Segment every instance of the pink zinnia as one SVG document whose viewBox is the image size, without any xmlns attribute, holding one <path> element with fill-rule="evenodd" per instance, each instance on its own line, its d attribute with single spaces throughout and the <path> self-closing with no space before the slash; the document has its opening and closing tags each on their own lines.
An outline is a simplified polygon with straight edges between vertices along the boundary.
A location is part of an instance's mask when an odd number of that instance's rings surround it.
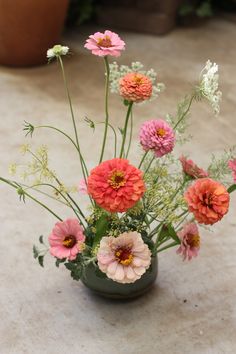
<svg viewBox="0 0 236 354">
<path fill-rule="evenodd" d="M 236 159 L 232 159 L 234 160 L 230 160 L 228 163 L 228 167 L 232 170 L 233 174 L 233 178 L 235 183 L 236 183 Z"/>
<path fill-rule="evenodd" d="M 84 247 L 85 235 L 83 234 L 83 230 L 77 219 L 68 218 L 67 220 L 56 223 L 49 237 L 50 251 L 51 255 L 60 259 L 66 258 L 70 260 L 74 260 L 78 253 L 82 252 Z"/>
<path fill-rule="evenodd" d="M 89 36 L 84 47 L 92 51 L 92 54 L 103 57 L 109 55 L 116 57 L 120 56 L 121 52 L 121 51 L 125 49 L 125 42 L 115 33 L 108 30 L 107 29 L 104 33 L 98 32 L 94 34 Z"/>
<path fill-rule="evenodd" d="M 147 121 L 143 123 L 140 129 L 139 136 L 140 142 L 142 146 L 145 151 L 153 150 L 154 154 L 158 157 L 162 157 L 164 155 L 169 153 L 173 150 L 175 142 L 175 137 L 173 129 L 165 121 L 161 119 L 156 119 L 158 120 L 153 120 Z"/>
<path fill-rule="evenodd" d="M 110 212 L 124 212 L 136 204 L 138 200 L 142 197 L 145 190 L 144 182 L 142 177 L 142 173 L 140 170 L 129 164 L 129 160 L 118 158 L 114 158 L 114 159 L 103 162 L 92 170 L 90 175 L 88 178 L 88 192 L 96 202 L 100 206 Z"/>
<path fill-rule="evenodd" d="M 97 255 L 99 269 L 106 274 L 108 278 L 120 283 L 132 283 L 141 278 L 141 277 L 149 267 L 151 262 L 151 253 L 147 245 L 144 243 L 140 234 L 136 232 L 128 232 L 121 234 L 117 237 L 109 236 L 111 237 L 103 237 L 100 243 Z"/>
<path fill-rule="evenodd" d="M 223 185 L 209 178 L 203 178 L 195 181 L 195 183 L 188 188 L 184 196 L 188 206 L 189 211 L 193 213 L 196 219 L 199 223 L 208 224 L 213 224 L 222 219 L 223 216 L 228 212 L 229 204 L 229 194 L 226 189 Z"/>
<path fill-rule="evenodd" d="M 179 159 L 182 165 L 183 171 L 185 174 L 193 178 L 194 179 L 203 178 L 208 177 L 208 173 L 202 169 L 197 166 L 191 159 L 187 159 L 186 157 L 182 155 Z"/>
<path fill-rule="evenodd" d="M 182 255 L 183 256 L 183 260 L 187 260 L 185 259 L 191 260 L 192 258 L 197 256 L 200 248 L 200 238 L 197 225 L 194 223 L 187 223 L 189 224 L 185 224 L 181 231 L 180 230 L 177 234 L 181 241 L 181 245 L 180 246 L 176 252 Z"/>
<path fill-rule="evenodd" d="M 133 73 L 129 73 L 120 79 L 119 83 L 119 87 L 120 95 L 126 100 L 134 102 L 139 102 L 150 99 L 150 98 L 152 94 L 152 83 L 149 77 L 146 76 L 140 73 L 134 72 Z"/>
</svg>

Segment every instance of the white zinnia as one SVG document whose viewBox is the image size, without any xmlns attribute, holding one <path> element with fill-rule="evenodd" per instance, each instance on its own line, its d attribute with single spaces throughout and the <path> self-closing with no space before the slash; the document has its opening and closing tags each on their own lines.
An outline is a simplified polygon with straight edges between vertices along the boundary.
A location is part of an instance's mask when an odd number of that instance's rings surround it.
<svg viewBox="0 0 236 354">
<path fill-rule="evenodd" d="M 206 98 L 210 103 L 213 108 L 216 115 L 219 114 L 220 108 L 219 103 L 221 99 L 222 95 L 222 92 L 218 90 L 218 82 L 219 78 L 218 71 L 218 66 L 216 63 L 212 63 L 209 59 L 206 63 L 206 64 L 201 73 L 201 76 L 199 89 L 202 96 Z"/>
<path fill-rule="evenodd" d="M 69 48 L 68 46 L 54 45 L 54 47 L 47 50 L 47 57 L 48 59 L 52 59 L 52 58 L 60 56 L 65 55 L 69 52 Z"/>
</svg>

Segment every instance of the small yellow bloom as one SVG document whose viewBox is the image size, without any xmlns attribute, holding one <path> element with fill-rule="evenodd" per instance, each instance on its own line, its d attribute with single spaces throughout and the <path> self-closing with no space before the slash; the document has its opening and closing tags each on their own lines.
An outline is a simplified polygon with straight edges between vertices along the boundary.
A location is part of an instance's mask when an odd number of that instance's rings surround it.
<svg viewBox="0 0 236 354">
<path fill-rule="evenodd" d="M 14 176 L 16 174 L 16 170 L 17 166 L 15 163 L 11 163 L 13 164 L 10 164 L 8 170 L 10 175 Z"/>
</svg>

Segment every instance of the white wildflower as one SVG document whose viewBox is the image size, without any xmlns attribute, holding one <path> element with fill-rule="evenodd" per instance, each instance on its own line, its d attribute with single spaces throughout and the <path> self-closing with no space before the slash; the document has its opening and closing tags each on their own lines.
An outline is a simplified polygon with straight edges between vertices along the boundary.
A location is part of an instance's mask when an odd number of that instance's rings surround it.
<svg viewBox="0 0 236 354">
<path fill-rule="evenodd" d="M 47 57 L 49 60 L 55 57 L 60 57 L 58 56 L 66 55 L 69 51 L 69 47 L 65 46 L 58 45 L 54 45 L 54 47 L 47 50 Z"/>
<path fill-rule="evenodd" d="M 162 83 L 157 83 L 157 73 L 153 70 L 155 69 L 151 69 L 147 71 L 143 70 L 144 66 L 142 63 L 138 62 L 132 62 L 130 66 L 123 65 L 119 66 L 117 62 L 113 62 L 113 63 L 109 65 L 110 69 L 110 89 L 112 93 L 119 93 L 119 83 L 120 79 L 128 73 L 135 72 L 145 75 L 150 79 L 153 85 L 153 87 L 151 99 L 153 99 L 157 97 L 159 93 L 163 91 L 165 89 L 165 85 Z"/>
<path fill-rule="evenodd" d="M 200 84 L 198 88 L 198 92 L 200 95 L 208 100 L 213 108 L 215 114 L 218 115 L 220 110 L 219 102 L 220 102 L 222 96 L 222 92 L 218 90 L 218 82 L 219 78 L 218 71 L 218 66 L 216 63 L 212 63 L 209 59 L 206 63 L 206 64 L 201 73 L 201 75 Z"/>
</svg>

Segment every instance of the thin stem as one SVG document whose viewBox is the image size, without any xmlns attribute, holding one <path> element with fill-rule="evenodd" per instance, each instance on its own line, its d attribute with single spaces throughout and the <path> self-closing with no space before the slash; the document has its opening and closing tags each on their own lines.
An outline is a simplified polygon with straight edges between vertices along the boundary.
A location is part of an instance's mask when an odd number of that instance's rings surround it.
<svg viewBox="0 0 236 354">
<path fill-rule="evenodd" d="M 144 177 L 146 173 L 147 174 L 152 164 L 156 157 L 155 158 L 155 154 L 152 159 L 150 161 L 145 171 L 144 175 Z"/>
<path fill-rule="evenodd" d="M 133 112 L 131 109 L 131 113 L 130 126 L 130 131 L 129 142 L 126 154 L 126 158 L 128 158 L 128 156 L 130 149 L 132 141 L 133 129 Z"/>
<path fill-rule="evenodd" d="M 104 59 L 105 67 L 106 71 L 106 75 L 105 92 L 105 124 L 104 135 L 103 140 L 101 153 L 99 163 L 101 163 L 102 162 L 104 153 L 107 136 L 108 124 L 109 119 L 108 104 L 109 86 L 109 84 L 110 70 L 107 56 L 105 56 Z"/>
<path fill-rule="evenodd" d="M 192 103 L 195 96 L 193 95 L 192 95 L 190 100 L 189 103 L 189 104 L 186 110 L 182 115 L 175 125 L 173 129 L 176 130 L 177 127 L 180 123 L 185 117 L 189 111 Z"/>
<path fill-rule="evenodd" d="M 133 102 L 129 102 L 128 108 L 126 116 L 124 128 L 123 132 L 122 145 L 121 144 L 120 158 L 122 158 L 124 152 L 124 148 L 126 139 L 128 123 L 131 111 L 132 111 Z"/>
<path fill-rule="evenodd" d="M 80 208 L 79 210 L 78 208 L 78 212 L 76 210 L 70 202 L 63 194 L 61 191 L 51 184 L 47 183 L 40 183 L 36 184 L 31 187 L 32 186 L 27 186 L 27 188 L 31 188 L 37 191 L 39 190 L 33 187 L 42 186 L 48 186 L 54 189 L 57 193 L 61 195 L 61 197 L 67 202 L 62 204 L 68 206 L 73 210 L 75 214 L 78 218 L 83 226 L 84 226 L 79 214 L 77 213 L 79 212 L 83 218 L 85 218 Z M 69 199 L 69 194 L 66 193 Z M 56 198 L 52 198 L 55 199 L 58 201 Z"/>
<path fill-rule="evenodd" d="M 78 136 L 76 124 L 73 110 L 72 103 L 69 91 L 65 73 L 64 68 L 63 62 L 60 56 L 59 55 L 58 59 L 61 67 L 62 73 L 65 89 L 67 96 L 70 108 L 71 116 L 73 124 L 75 136 L 77 148 L 79 153 L 81 166 L 84 177 L 85 178 L 84 164 L 83 163 L 84 161 L 81 153 Z"/>
<path fill-rule="evenodd" d="M 71 142 L 75 147 L 79 154 L 80 154 L 80 151 L 77 146 L 73 139 L 67 134 L 61 130 L 57 128 L 52 126 L 42 125 L 43 126 L 38 126 L 34 127 L 35 129 L 40 128 L 45 128 L 52 129 L 62 134 L 70 140 Z M 88 171 L 84 160 L 82 156 L 81 154 L 81 156 L 82 162 L 86 173 L 86 176 L 84 175 L 83 176 L 86 181 L 86 177 L 87 175 L 88 177 Z"/>
<path fill-rule="evenodd" d="M 175 246 L 179 244 L 177 242 L 173 242 L 168 245 L 162 248 L 156 250 L 157 253 L 161 252 L 167 249 Z"/>
<path fill-rule="evenodd" d="M 114 157 L 116 157 L 117 149 L 117 135 L 115 130 L 113 126 L 109 123 L 108 124 L 109 128 L 110 127 L 114 134 Z M 105 122 L 99 122 L 101 123 L 96 123 L 99 124 L 105 124 Z"/>
<path fill-rule="evenodd" d="M 146 151 L 143 156 L 138 167 L 140 169 L 149 151 Z"/>
<path fill-rule="evenodd" d="M 44 204 L 31 195 L 25 191 L 24 190 L 24 195 L 28 196 L 31 199 L 48 211 L 53 215 L 59 220 L 62 221 L 62 219 L 54 212 Z M 0 180 L 12 186 L 13 188 L 18 189 L 20 184 L 15 183 L 17 182 L 12 183 L 14 182 L 8 180 L 1 177 L 0 176 Z"/>
</svg>

